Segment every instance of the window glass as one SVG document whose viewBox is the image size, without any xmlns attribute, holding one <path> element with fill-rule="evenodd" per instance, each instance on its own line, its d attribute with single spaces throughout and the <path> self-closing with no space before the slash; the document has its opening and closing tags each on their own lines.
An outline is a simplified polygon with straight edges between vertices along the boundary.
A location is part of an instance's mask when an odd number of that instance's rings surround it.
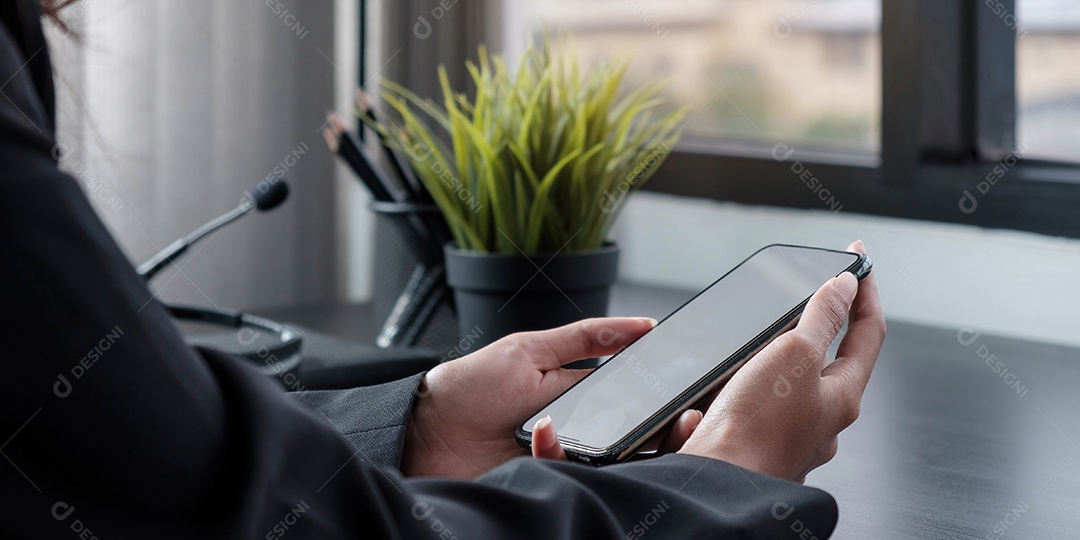
<svg viewBox="0 0 1080 540">
<path fill-rule="evenodd" d="M 781 142 L 833 149 L 875 150 L 879 149 L 881 105 L 880 4 L 878 0 L 643 0 L 528 0 L 528 25 L 535 34 L 545 25 L 572 30 L 585 66 L 627 51 L 634 53 L 628 85 L 654 77 L 671 78 L 667 93 L 670 103 L 690 106 L 685 136 Z"/>
<path fill-rule="evenodd" d="M 1057 160 L 1080 161 L 1080 61 L 1080 3 L 1073 0 L 1017 0 L 1015 17 L 1002 13 L 1002 23 L 1014 26 L 1016 30 L 1017 104 L 1017 144 L 1019 152 L 1026 157 Z"/>
</svg>

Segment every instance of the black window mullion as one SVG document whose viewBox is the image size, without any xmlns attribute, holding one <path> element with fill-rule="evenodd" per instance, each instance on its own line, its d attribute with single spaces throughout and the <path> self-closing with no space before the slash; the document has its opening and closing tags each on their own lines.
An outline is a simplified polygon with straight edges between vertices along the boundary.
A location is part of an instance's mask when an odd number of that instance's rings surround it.
<svg viewBox="0 0 1080 540">
<path fill-rule="evenodd" d="M 920 2 L 883 0 L 881 35 L 882 63 L 882 122 L 881 147 L 883 176 L 882 181 L 886 187 L 900 189 L 912 186 L 916 180 L 921 153 L 920 142 L 921 127 L 919 111 L 921 106 L 922 78 L 920 52 Z"/>
<path fill-rule="evenodd" d="M 975 84 L 974 93 L 975 115 L 974 129 L 977 149 L 979 157 L 992 161 L 1000 160 L 1016 151 L 1016 23 L 1016 0 L 995 0 L 989 3 L 981 1 L 975 2 L 970 6 L 974 32 L 974 60 Z"/>
<path fill-rule="evenodd" d="M 933 181 L 920 172 L 926 162 L 960 163 L 972 159 L 975 142 L 971 128 L 973 112 L 971 102 L 973 78 L 968 68 L 972 48 L 969 16 L 970 2 L 962 0 L 884 0 L 882 16 L 882 157 L 885 185 L 890 188 L 910 188 L 918 181 Z"/>
<path fill-rule="evenodd" d="M 969 58 L 972 48 L 972 36 L 969 13 L 974 3 L 967 0 L 946 0 L 930 1 L 919 2 L 920 14 L 916 24 L 920 33 L 919 68 L 917 75 L 921 81 L 920 128 L 919 138 L 921 161 L 949 162 L 954 163 L 970 160 L 973 156 L 974 141 L 971 128 L 973 113 L 971 103 L 973 75 Z"/>
</svg>

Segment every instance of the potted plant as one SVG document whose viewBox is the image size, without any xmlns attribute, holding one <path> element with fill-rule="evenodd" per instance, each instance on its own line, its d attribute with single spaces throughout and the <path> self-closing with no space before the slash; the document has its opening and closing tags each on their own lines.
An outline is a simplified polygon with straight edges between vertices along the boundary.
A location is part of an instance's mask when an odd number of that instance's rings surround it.
<svg viewBox="0 0 1080 540">
<path fill-rule="evenodd" d="M 683 109 L 652 119 L 665 82 L 655 82 L 624 91 L 622 85 L 629 62 L 625 57 L 580 74 L 574 50 L 556 51 L 546 32 L 541 47 L 529 46 L 513 74 L 502 58 L 490 57 L 481 46 L 478 63 L 466 62 L 476 90 L 471 97 L 451 89 L 445 70 L 439 69 L 443 103 L 423 99 L 400 85 L 384 81 L 382 98 L 399 116 L 395 121 L 374 125 L 388 145 L 400 151 L 444 215 L 455 242 L 445 248 L 447 280 L 454 293 L 460 334 L 486 344 L 512 332 L 554 327 L 583 318 L 606 315 L 610 288 L 617 276 L 618 247 L 606 240 L 610 229 L 628 194 L 642 185 L 655 171 L 678 139 L 676 127 L 684 113 Z"/>
</svg>

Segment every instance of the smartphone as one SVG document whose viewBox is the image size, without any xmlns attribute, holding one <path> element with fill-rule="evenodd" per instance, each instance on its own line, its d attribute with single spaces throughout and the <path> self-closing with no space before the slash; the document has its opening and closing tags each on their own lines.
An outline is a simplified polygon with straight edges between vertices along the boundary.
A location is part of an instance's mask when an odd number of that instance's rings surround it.
<svg viewBox="0 0 1080 540">
<path fill-rule="evenodd" d="M 527 448 L 531 442 L 532 428 L 539 419 L 550 414 L 558 437 L 569 459 L 596 465 L 620 462 L 635 454 L 652 437 L 698 400 L 724 384 L 742 365 L 776 337 L 795 325 L 810 297 L 822 284 L 844 272 L 851 272 L 860 280 L 870 273 L 871 261 L 863 254 L 810 247 L 775 244 L 759 250 L 664 319 L 650 331 L 620 351 L 525 422 L 516 432 L 518 443 Z"/>
</svg>

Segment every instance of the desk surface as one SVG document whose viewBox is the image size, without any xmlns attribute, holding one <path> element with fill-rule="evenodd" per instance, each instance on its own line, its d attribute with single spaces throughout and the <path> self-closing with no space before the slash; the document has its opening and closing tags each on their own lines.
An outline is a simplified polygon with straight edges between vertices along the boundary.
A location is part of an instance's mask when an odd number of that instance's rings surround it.
<svg viewBox="0 0 1080 540">
<path fill-rule="evenodd" d="M 830 491 L 839 502 L 841 519 L 834 539 L 926 538 L 943 539 L 996 538 L 1076 538 L 1080 520 L 1080 413 L 1080 350 L 1052 345 L 939 329 L 893 322 L 865 397 L 860 419 L 840 436 L 840 451 L 833 461 L 810 475 L 807 483 Z M 265 314 L 352 339 L 371 341 L 373 333 L 369 306 L 355 305 L 269 311 Z M 664 316 L 691 296 L 690 291 L 620 284 L 613 293 L 611 315 Z"/>
</svg>

